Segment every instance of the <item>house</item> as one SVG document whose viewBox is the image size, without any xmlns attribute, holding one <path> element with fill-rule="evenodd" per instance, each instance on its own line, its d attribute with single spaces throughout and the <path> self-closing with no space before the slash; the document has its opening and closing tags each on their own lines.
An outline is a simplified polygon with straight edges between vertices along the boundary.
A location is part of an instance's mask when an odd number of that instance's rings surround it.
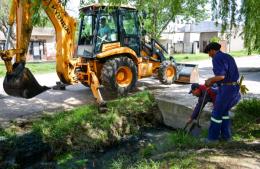
<svg viewBox="0 0 260 169">
<path fill-rule="evenodd" d="M 5 44 L 5 38 L 3 33 L 1 31 L 0 34 L 0 50 L 4 50 Z"/>
<path fill-rule="evenodd" d="M 27 60 L 55 60 L 56 50 L 56 41 L 55 32 L 54 28 L 47 27 L 43 28 L 36 27 L 35 29 L 34 27 L 32 34 L 29 46 L 29 52 L 28 50 Z"/>
<path fill-rule="evenodd" d="M 29 61 L 40 61 L 55 60 L 56 50 L 55 32 L 54 28 L 48 27 L 43 28 L 35 27 L 32 32 L 31 39 L 29 45 L 27 57 L 28 62 Z M 3 50 L 5 46 L 5 43 L 6 39 L 3 33 L 1 31 L 0 33 L 0 49 Z"/>
<path fill-rule="evenodd" d="M 166 29 L 165 29 L 161 35 L 160 42 L 166 46 L 167 46 L 170 53 L 194 53 L 203 52 L 203 50 L 212 38 L 218 38 L 222 46 L 222 50 L 226 52 L 234 51 L 238 51 L 244 49 L 244 42 L 242 38 L 239 34 L 239 32 L 235 32 L 235 30 L 231 32 L 225 32 L 223 35 L 221 32 L 221 25 L 217 25 L 212 21 L 204 21 L 198 23 L 180 24 L 178 23 L 170 22 Z"/>
</svg>

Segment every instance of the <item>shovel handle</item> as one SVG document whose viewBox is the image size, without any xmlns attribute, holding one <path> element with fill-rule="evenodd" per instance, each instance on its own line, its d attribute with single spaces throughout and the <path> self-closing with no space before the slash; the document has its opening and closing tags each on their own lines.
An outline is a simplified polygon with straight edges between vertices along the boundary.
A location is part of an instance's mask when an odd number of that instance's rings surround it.
<svg viewBox="0 0 260 169">
<path fill-rule="evenodd" d="M 184 127 L 183 130 L 185 131 L 189 125 L 190 123 L 187 122 Z"/>
<path fill-rule="evenodd" d="M 200 126 L 199 121 L 201 115 L 201 111 L 202 112 L 205 101 L 206 97 L 208 93 L 209 88 L 207 88 L 203 97 L 203 99 L 199 112 L 197 119 L 198 126 L 199 124 Z"/>
</svg>

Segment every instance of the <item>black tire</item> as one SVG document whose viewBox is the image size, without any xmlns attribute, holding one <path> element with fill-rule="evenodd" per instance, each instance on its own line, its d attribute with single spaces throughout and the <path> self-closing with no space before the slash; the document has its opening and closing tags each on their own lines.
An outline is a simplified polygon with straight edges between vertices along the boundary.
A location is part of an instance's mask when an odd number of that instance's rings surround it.
<svg viewBox="0 0 260 169">
<path fill-rule="evenodd" d="M 130 58 L 121 56 L 123 57 L 121 57 L 113 58 L 109 60 L 106 61 L 103 66 L 101 73 L 101 82 L 105 89 L 112 91 L 110 92 L 115 92 L 119 94 L 120 95 L 125 95 L 131 90 L 135 87 L 137 80 L 138 76 L 137 72 L 137 68 L 135 64 Z M 130 78 L 129 79 L 125 76 L 123 76 L 123 78 L 120 82 L 117 78 L 118 74 L 118 72 L 124 71 L 125 69 L 129 71 L 123 73 L 124 75 L 128 74 Z M 121 84 L 124 83 L 125 82 L 125 84 Z"/>
<path fill-rule="evenodd" d="M 160 65 L 158 72 L 158 77 L 160 81 L 162 84 L 166 84 L 168 85 L 173 83 L 176 79 L 176 73 L 177 75 L 176 67 L 174 63 L 170 61 L 163 61 Z M 169 71 L 170 72 L 170 76 L 169 73 L 166 73 Z"/>
</svg>

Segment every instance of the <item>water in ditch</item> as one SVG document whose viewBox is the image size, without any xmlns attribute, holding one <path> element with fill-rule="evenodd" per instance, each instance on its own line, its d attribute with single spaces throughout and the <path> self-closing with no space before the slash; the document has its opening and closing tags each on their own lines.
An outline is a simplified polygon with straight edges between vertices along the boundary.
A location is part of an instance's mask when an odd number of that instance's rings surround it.
<svg viewBox="0 0 260 169">
<path fill-rule="evenodd" d="M 140 157 L 142 157 L 141 151 L 144 147 L 150 143 L 158 144 L 168 133 L 172 132 L 172 130 L 164 126 L 157 127 L 153 127 L 145 128 L 140 129 L 139 134 L 133 136 L 129 136 L 120 140 L 116 143 L 100 150 L 91 152 L 85 152 L 82 149 L 82 153 L 79 155 L 81 159 L 85 159 L 84 163 L 79 166 L 89 169 L 107 169 L 111 167 L 114 162 L 123 159 L 125 163 L 131 164 L 137 162 Z M 39 169 L 44 168 L 42 169 L 48 168 L 52 169 L 59 168 L 73 168 L 77 169 L 78 168 L 75 162 L 77 158 L 73 159 L 62 165 L 57 162 L 50 153 L 51 148 L 46 144 L 42 140 L 39 136 L 29 133 L 22 136 L 19 140 L 18 144 L 15 144 L 15 149 L 9 153 L 3 153 L 6 151 L 12 149 L 13 145 L 9 145 L 1 144 L 4 142 L 0 142 L 0 157 L 5 154 L 5 161 L 1 161 L 3 158 L 0 158 L 0 168 L 16 168 L 31 169 L 35 168 Z M 129 164 L 125 164 L 126 166 Z"/>
<path fill-rule="evenodd" d="M 107 148 L 100 152 L 95 152 L 97 153 L 87 155 L 87 163 L 86 168 L 89 169 L 105 169 L 110 168 L 113 163 L 113 162 L 117 161 L 124 160 L 124 162 L 131 164 L 137 162 L 140 156 L 142 156 L 141 150 L 147 145 L 150 143 L 154 143 L 158 144 L 163 138 L 172 131 L 171 129 L 164 127 L 160 127 L 154 128 L 143 128 L 138 136 L 132 136 L 121 140 L 118 144 L 113 146 L 114 147 Z"/>
</svg>

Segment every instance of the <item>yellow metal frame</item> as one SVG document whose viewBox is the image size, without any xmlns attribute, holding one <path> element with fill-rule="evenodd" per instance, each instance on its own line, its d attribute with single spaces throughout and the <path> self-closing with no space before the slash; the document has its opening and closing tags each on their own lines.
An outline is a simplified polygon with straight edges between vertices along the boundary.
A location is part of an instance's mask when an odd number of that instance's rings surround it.
<svg viewBox="0 0 260 169">
<path fill-rule="evenodd" d="M 142 62 L 142 58 L 137 57 L 136 52 L 130 48 L 126 47 L 120 47 L 118 48 L 112 49 L 108 51 L 103 52 L 96 55 L 97 58 L 100 59 L 112 57 L 119 55 L 126 55 L 132 58 L 135 63 L 137 64 L 141 62 Z"/>
<path fill-rule="evenodd" d="M 76 27 L 76 21 L 74 18 L 70 17 L 61 4 L 60 0 L 41 0 L 43 8 L 51 21 L 55 29 L 56 35 L 56 70 L 59 77 L 62 82 L 68 84 L 73 84 L 78 82 L 75 72 L 75 69 L 77 65 L 77 59 L 73 59 L 74 45 L 74 39 Z M 12 0 L 9 17 L 9 24 L 11 27 L 14 23 L 15 18 L 16 20 L 16 49 L 13 49 L 5 51 L 0 51 L 0 57 L 4 60 L 8 74 L 13 73 L 13 68 L 11 60 L 15 58 L 16 63 L 26 63 L 26 56 L 30 40 L 33 27 L 32 20 L 33 12 L 38 12 L 32 10 L 36 4 L 32 3 L 31 0 Z M 100 93 L 99 88 L 100 84 L 96 75 L 89 66 L 87 74 L 88 74 L 88 79 L 87 83 L 89 84 L 95 98 L 97 99 L 98 103 L 102 103 L 103 99 Z"/>
<path fill-rule="evenodd" d="M 56 70 L 59 77 L 62 82 L 68 84 L 73 84 L 79 81 L 89 85 L 95 98 L 96 98 L 99 103 L 103 103 L 103 99 L 100 93 L 99 88 L 100 69 L 102 68 L 102 63 L 98 63 L 100 59 L 105 59 L 121 55 L 131 58 L 134 61 L 138 68 L 138 78 L 152 75 L 159 67 L 161 63 L 150 60 L 144 57 L 150 57 L 143 51 L 140 52 L 142 57 L 138 57 L 134 50 L 127 47 L 121 47 L 120 42 L 115 42 L 102 45 L 102 53 L 97 54 L 95 60 L 85 62 L 73 58 L 74 46 L 74 39 L 76 28 L 76 23 L 75 19 L 69 16 L 61 4 L 59 0 L 41 0 L 43 8 L 54 26 L 56 34 Z M 4 51 L 0 51 L 0 56 L 5 62 L 7 73 L 12 73 L 13 69 L 11 60 L 15 57 L 16 63 L 26 63 L 26 50 L 27 52 L 33 27 L 32 22 L 32 17 L 35 11 L 32 10 L 36 4 L 32 3 L 31 0 L 12 0 L 9 18 L 9 24 L 13 25 L 16 18 L 16 37 L 17 41 L 15 49 Z M 131 75 L 123 78 L 123 74 L 118 73 L 117 79 L 120 85 L 125 85 L 133 78 Z M 80 72 L 75 74 L 76 67 L 85 67 L 86 72 Z M 129 70 L 125 68 L 121 68 L 125 74 L 130 74 Z M 157 59 L 159 57 L 155 55 L 153 58 Z"/>
<path fill-rule="evenodd" d="M 71 60 L 74 49 L 74 38 L 76 27 L 76 21 L 66 13 L 59 0 L 42 0 L 42 4 L 46 13 L 53 24 L 56 32 L 56 57 L 57 63 L 56 67 L 57 73 L 62 82 L 68 84 L 72 84 L 76 82 L 74 72 L 76 61 L 72 59 Z M 26 60 L 26 51 L 28 51 L 28 47 L 30 40 L 33 27 L 32 22 L 32 16 L 36 11 L 32 10 L 35 4 L 30 1 L 32 0 L 12 0 L 8 22 L 11 27 L 14 23 L 16 18 L 16 49 L 12 49 L 19 51 L 21 50 L 25 52 L 18 52 L 8 51 L 2 51 L 0 55 L 3 56 L 2 58 L 5 62 L 8 74 L 13 72 L 12 64 L 10 61 L 6 61 L 6 57 L 7 58 L 15 57 L 15 62 L 17 63 L 24 62 L 25 64 Z M 8 57 L 7 54 L 11 54 Z"/>
</svg>

